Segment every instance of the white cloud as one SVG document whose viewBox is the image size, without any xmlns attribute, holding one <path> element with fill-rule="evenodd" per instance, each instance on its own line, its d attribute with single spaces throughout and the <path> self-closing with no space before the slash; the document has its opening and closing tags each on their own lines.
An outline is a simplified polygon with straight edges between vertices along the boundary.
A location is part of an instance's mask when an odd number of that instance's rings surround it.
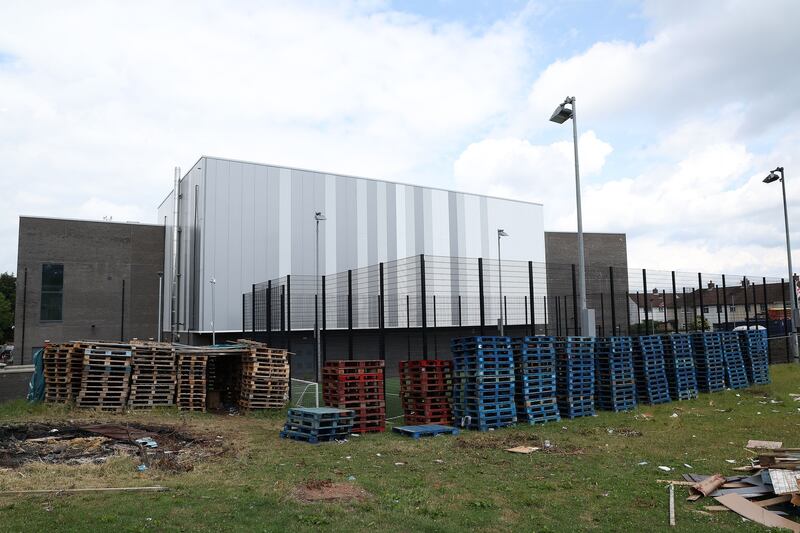
<svg viewBox="0 0 800 533">
<path fill-rule="evenodd" d="M 449 186 L 448 154 L 511 107 L 525 92 L 523 70 L 530 66 L 527 35 L 515 21 L 501 22 L 478 32 L 457 24 L 438 24 L 388 10 L 379 2 L 311 2 L 167 3 L 150 1 L 137 3 L 113 2 L 16 2 L 0 4 L 0 20 L 9 21 L 0 33 L 0 52 L 12 60 L 0 63 L 0 160 L 4 161 L 0 184 L 14 200 L 0 227 L 0 270 L 15 268 L 16 216 L 20 214 L 77 217 L 113 216 L 115 220 L 137 217 L 154 222 L 156 207 L 170 187 L 173 165 L 190 166 L 200 154 L 208 154 Z"/>
<path fill-rule="evenodd" d="M 544 203 L 545 227 L 551 230 L 574 230 L 576 225 L 574 213 L 575 186 L 573 144 L 570 140 L 544 145 L 534 145 L 525 140 L 506 138 L 502 139 L 488 139 L 469 145 L 454 163 L 454 174 L 457 186 L 463 190 L 506 197 L 511 197 Z M 607 157 L 612 151 L 611 145 L 597 138 L 594 132 L 589 131 L 579 137 L 581 175 L 587 178 L 597 174 L 602 168 Z"/>
</svg>

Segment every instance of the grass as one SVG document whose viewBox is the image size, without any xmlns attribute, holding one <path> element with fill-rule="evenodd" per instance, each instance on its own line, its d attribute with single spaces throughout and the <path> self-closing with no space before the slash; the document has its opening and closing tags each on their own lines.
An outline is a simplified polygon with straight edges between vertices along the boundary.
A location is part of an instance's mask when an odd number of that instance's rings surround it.
<svg viewBox="0 0 800 533">
<path fill-rule="evenodd" d="M 35 464 L 16 470 L 0 471 L 0 490 L 164 484 L 172 489 L 166 493 L 0 496 L 0 529 L 8 531 L 189 531 L 310 531 L 323 528 L 332 531 L 557 531 L 763 531 L 762 526 L 744 521 L 732 513 L 696 513 L 712 501 L 684 502 L 685 488 L 676 487 L 677 528 L 667 526 L 667 489 L 656 479 L 679 479 L 682 472 L 733 474 L 728 458 L 740 465 L 751 455 L 743 448 L 749 438 L 784 441 L 786 446 L 800 446 L 800 406 L 788 394 L 800 392 L 800 367 L 792 365 L 773 366 L 773 385 L 704 395 L 696 400 L 642 408 L 630 413 L 600 413 L 597 417 L 515 428 L 415 441 L 389 433 L 353 438 L 345 444 L 310 445 L 278 438 L 283 412 L 236 417 L 180 413 L 170 410 L 110 416 L 53 406 L 30 406 L 20 401 L 0 405 L 0 418 L 4 423 L 85 418 L 123 420 L 184 425 L 193 430 L 222 436 L 236 451 L 199 463 L 191 473 L 137 472 L 132 458 L 118 458 L 105 465 L 76 467 Z M 291 497 L 294 487 L 309 480 L 328 480 L 357 484 L 373 496 L 363 502 L 303 504 Z M 555 450 L 516 456 L 503 449 L 516 444 L 539 444 L 547 438 Z M 659 464 L 676 468 L 669 474 L 658 469 Z"/>
</svg>

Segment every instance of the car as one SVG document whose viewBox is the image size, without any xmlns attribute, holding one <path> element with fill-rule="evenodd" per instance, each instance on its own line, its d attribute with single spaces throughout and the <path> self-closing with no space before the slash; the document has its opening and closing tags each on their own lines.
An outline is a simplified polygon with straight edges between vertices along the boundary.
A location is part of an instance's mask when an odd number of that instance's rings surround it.
<svg viewBox="0 0 800 533">
<path fill-rule="evenodd" d="M 732 331 L 738 331 L 757 330 L 765 330 L 767 329 L 763 326 L 759 325 L 752 325 L 748 327 L 747 325 L 740 325 L 742 326 L 738 326 L 734 327 Z"/>
</svg>

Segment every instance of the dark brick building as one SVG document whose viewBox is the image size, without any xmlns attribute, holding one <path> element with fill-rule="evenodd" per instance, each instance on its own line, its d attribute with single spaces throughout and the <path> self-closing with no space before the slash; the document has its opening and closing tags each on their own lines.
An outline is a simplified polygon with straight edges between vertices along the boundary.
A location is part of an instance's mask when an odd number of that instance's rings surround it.
<svg viewBox="0 0 800 533">
<path fill-rule="evenodd" d="M 30 363 L 33 352 L 44 345 L 45 340 L 56 342 L 79 339 L 96 339 L 113 340 L 156 337 L 158 326 L 159 272 L 163 270 L 164 254 L 164 226 L 143 224 L 87 221 L 28 217 L 20 217 L 18 254 L 15 335 L 15 363 Z"/>
</svg>

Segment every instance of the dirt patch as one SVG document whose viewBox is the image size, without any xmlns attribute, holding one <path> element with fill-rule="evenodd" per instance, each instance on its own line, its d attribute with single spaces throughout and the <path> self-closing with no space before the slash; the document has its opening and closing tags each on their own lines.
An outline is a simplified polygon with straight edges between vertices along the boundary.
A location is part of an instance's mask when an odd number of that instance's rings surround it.
<svg viewBox="0 0 800 533">
<path fill-rule="evenodd" d="M 347 502 L 362 501 L 366 499 L 370 496 L 368 492 L 352 483 L 338 483 L 328 480 L 310 480 L 298 486 L 293 490 L 293 497 L 297 500 L 304 503 L 325 502 Z"/>
<path fill-rule="evenodd" d="M 32 424 L 9 426 L 0 426 L 0 467 L 16 468 L 31 462 L 72 465 L 101 464 L 114 457 L 133 456 L 146 468 L 153 468 L 173 472 L 184 472 L 192 470 L 194 462 L 209 456 L 218 455 L 226 451 L 219 440 L 193 435 L 174 427 L 136 424 L 61 424 Z"/>
</svg>

